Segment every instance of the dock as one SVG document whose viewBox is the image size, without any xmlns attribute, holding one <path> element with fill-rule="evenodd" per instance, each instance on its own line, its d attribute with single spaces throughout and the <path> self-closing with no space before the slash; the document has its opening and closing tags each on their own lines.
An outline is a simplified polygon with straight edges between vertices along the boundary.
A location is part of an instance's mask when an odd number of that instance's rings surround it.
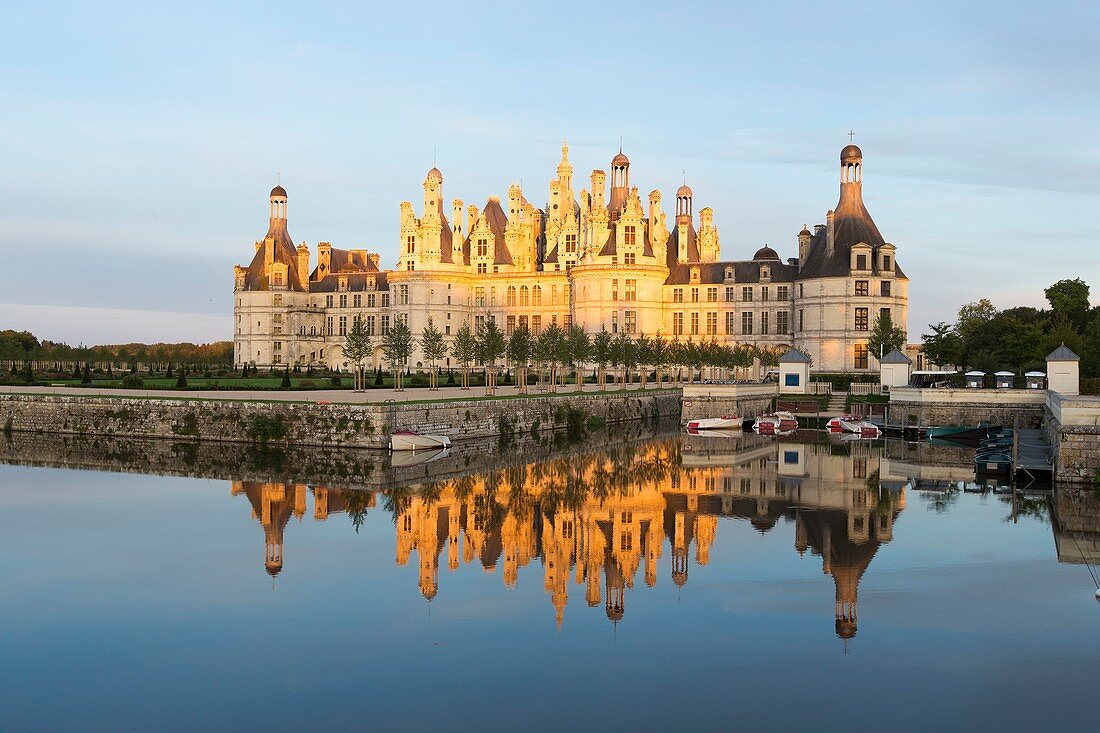
<svg viewBox="0 0 1100 733">
<path fill-rule="evenodd" d="M 1015 431 L 1016 440 L 1014 446 L 1014 473 L 1019 481 L 1021 474 L 1033 481 L 1039 479 L 1049 479 L 1053 473 L 1053 459 L 1050 449 L 1040 429 L 1024 429 Z"/>
</svg>

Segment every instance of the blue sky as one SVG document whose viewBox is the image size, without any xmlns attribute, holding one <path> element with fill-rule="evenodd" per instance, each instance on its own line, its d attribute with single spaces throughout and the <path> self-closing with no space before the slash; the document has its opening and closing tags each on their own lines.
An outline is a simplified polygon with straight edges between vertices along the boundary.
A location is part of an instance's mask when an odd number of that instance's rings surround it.
<svg viewBox="0 0 1100 733">
<path fill-rule="evenodd" d="M 685 171 L 699 207 L 714 207 L 725 258 L 747 258 L 764 242 L 793 257 L 800 226 L 822 222 L 838 198 L 837 155 L 852 128 L 865 154 L 865 201 L 911 280 L 909 338 L 915 341 L 930 321 L 949 320 L 962 302 L 988 296 L 996 305 L 1043 304 L 1042 288 L 1061 277 L 1084 277 L 1100 303 L 1100 136 L 1100 52 L 1091 35 L 1100 24 L 1100 6 L 1088 3 L 1008 4 L 1002 3 L 686 4 L 389 4 L 377 7 L 267 3 L 8 3 L 3 10 L 6 41 L 0 48 L 0 145 L 0 256 L 11 268 L 0 297 L 0 327 L 30 328 L 42 337 L 78 342 L 229 339 L 233 263 L 246 263 L 266 228 L 267 194 L 278 174 L 289 193 L 290 232 L 296 241 L 380 250 L 385 265 L 396 261 L 399 202 L 420 199 L 422 178 L 435 157 L 444 174 L 444 196 L 477 203 L 521 180 L 531 201 L 542 202 L 566 135 L 579 180 L 608 163 L 622 137 L 634 185 L 671 195 Z"/>
</svg>

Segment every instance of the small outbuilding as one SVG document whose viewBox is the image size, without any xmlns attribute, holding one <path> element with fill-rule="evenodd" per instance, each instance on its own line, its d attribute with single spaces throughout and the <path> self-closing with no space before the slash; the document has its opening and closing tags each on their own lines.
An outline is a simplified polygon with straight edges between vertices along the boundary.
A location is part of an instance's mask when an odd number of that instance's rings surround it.
<svg viewBox="0 0 1100 733">
<path fill-rule="evenodd" d="M 981 371 L 970 371 L 965 373 L 965 387 L 972 389 L 980 389 L 984 388 L 985 377 L 985 373 Z"/>
<path fill-rule="evenodd" d="M 995 385 L 997 389 L 1010 389 L 1014 387 L 1015 375 L 1013 372 L 1007 371 L 999 371 L 994 373 L 995 379 Z"/>
<path fill-rule="evenodd" d="M 1036 371 L 1030 371 L 1025 374 L 1025 384 L 1027 389 L 1046 389 L 1046 375 L 1044 372 Z"/>
<path fill-rule="evenodd" d="M 811 357 L 795 348 L 791 348 L 779 358 L 779 393 L 784 394 L 805 394 L 809 381 L 809 368 L 812 361 Z"/>
<path fill-rule="evenodd" d="M 1079 367 L 1080 357 L 1063 344 L 1047 356 L 1048 389 L 1067 395 L 1079 395 Z"/>
<path fill-rule="evenodd" d="M 883 392 L 887 392 L 894 387 L 903 387 L 909 384 L 912 360 L 899 349 L 895 349 L 882 357 L 879 363 L 880 367 L 880 382 Z"/>
</svg>

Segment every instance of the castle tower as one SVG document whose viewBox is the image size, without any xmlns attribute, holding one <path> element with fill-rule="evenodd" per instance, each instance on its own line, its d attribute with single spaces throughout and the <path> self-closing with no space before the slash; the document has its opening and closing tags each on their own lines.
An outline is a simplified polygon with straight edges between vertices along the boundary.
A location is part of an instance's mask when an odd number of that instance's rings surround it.
<svg viewBox="0 0 1100 733">
<path fill-rule="evenodd" d="M 269 199 L 270 203 L 270 225 L 273 229 L 277 226 L 286 227 L 287 215 L 287 191 L 280 185 L 278 185 L 271 190 Z"/>
<path fill-rule="evenodd" d="M 682 221 L 689 224 L 692 216 L 692 209 L 693 193 L 690 187 L 684 184 L 676 191 L 676 223 L 680 224 Z"/>
<path fill-rule="evenodd" d="M 615 221 L 619 216 L 627 201 L 629 189 L 629 159 L 620 148 L 619 153 L 611 160 L 611 189 L 608 207 L 611 221 Z"/>
</svg>

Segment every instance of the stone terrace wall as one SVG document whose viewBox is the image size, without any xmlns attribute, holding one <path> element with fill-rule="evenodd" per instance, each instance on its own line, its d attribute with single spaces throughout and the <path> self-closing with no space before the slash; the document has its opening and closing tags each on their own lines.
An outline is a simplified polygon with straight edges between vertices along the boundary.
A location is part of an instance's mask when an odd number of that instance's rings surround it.
<svg viewBox="0 0 1100 733">
<path fill-rule="evenodd" d="M 759 416 L 769 411 L 773 399 L 778 393 L 777 384 L 725 385 L 701 385 L 684 385 L 683 390 L 683 408 L 681 416 L 682 421 L 726 415 L 736 415 L 747 418 Z"/>
<path fill-rule="evenodd" d="M 1050 391 L 1047 401 L 1047 417 L 1042 427 L 1055 455 L 1055 472 L 1057 481 L 1071 483 L 1092 483 L 1100 470 L 1100 397 L 1076 396 L 1067 396 Z"/>
<path fill-rule="evenodd" d="M 565 428 L 571 419 L 584 421 L 593 416 L 611 423 L 679 416 L 681 398 L 679 390 L 655 390 L 647 392 L 560 394 L 556 396 L 363 405 L 217 400 L 178 400 L 50 395 L 0 394 L 0 429 L 7 433 L 26 432 L 235 442 L 261 442 L 267 439 L 290 445 L 380 448 L 388 446 L 388 436 L 393 430 L 412 429 L 448 435 L 453 440 L 499 436 L 502 430 L 513 433 Z"/>
<path fill-rule="evenodd" d="M 1039 428 L 1044 420 L 1046 390 L 921 389 L 896 387 L 892 389 L 888 406 L 886 425 L 894 427 L 921 427 L 956 425 L 976 425 L 983 422 L 1023 428 Z"/>
</svg>

